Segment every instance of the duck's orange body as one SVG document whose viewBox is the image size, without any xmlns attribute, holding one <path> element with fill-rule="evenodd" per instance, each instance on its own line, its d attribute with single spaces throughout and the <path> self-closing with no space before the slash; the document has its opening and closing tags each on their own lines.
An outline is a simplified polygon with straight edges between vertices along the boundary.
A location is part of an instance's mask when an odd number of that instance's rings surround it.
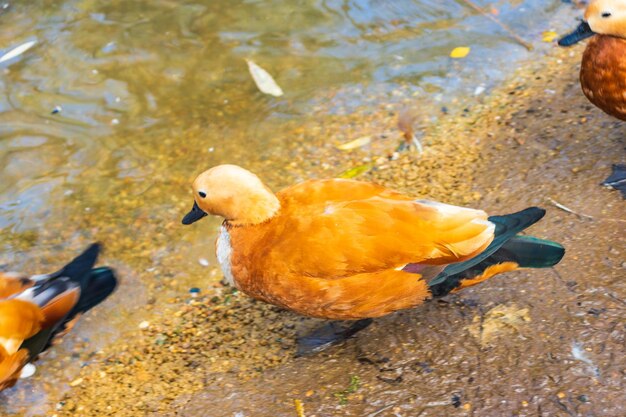
<svg viewBox="0 0 626 417">
<path fill-rule="evenodd" d="M 485 249 L 493 238 L 494 225 L 487 221 L 487 215 L 481 211 L 417 201 L 373 184 L 341 180 L 319 180 L 302 183 L 277 193 L 281 208 L 274 217 L 258 225 L 238 226 L 224 225 L 232 246 L 231 267 L 236 286 L 249 295 L 308 316 L 338 319 L 350 319 L 381 316 L 399 309 L 409 308 L 419 304 L 430 296 L 426 280 L 421 276 L 401 270 L 409 263 L 418 263 L 435 269 L 443 265 L 468 259 Z"/>
<path fill-rule="evenodd" d="M 604 35 L 595 35 L 590 40 L 583 55 L 580 76 L 581 87 L 585 95 L 592 103 L 605 112 L 621 120 L 626 120 L 626 39 Z"/>
<path fill-rule="evenodd" d="M 528 261 L 502 256 L 496 260 L 491 256 L 511 237 L 543 216 L 543 210 L 534 208 L 506 218 L 488 218 L 486 212 L 412 198 L 374 184 L 340 179 L 312 180 L 292 186 L 274 194 L 252 173 L 234 165 L 222 165 L 202 173 L 194 183 L 194 208 L 182 221 L 188 225 L 209 213 L 225 217 L 217 247 L 217 257 L 227 278 L 248 295 L 308 316 L 332 319 L 356 319 L 377 317 L 402 309 L 414 307 L 434 295 L 444 295 L 451 291 L 480 282 L 499 272 L 509 271 Z M 444 276 L 450 264 L 467 266 Z M 509 229 L 507 222 L 514 217 L 515 229 Z M 557 263 L 563 253 L 561 246 L 557 248 Z"/>
</svg>

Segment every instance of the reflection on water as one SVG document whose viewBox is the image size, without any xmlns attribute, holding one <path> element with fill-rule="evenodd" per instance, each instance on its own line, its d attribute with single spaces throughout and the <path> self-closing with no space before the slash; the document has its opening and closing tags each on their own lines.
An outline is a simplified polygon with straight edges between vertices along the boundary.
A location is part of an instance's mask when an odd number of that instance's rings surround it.
<svg viewBox="0 0 626 417">
<path fill-rule="evenodd" d="M 436 114 L 439 108 L 473 92 L 477 84 L 488 88 L 504 76 L 514 60 L 528 54 L 494 24 L 457 1 L 371 0 L 304 0 L 292 3 L 273 0 L 183 1 L 155 0 L 43 0 L 11 3 L 0 11 L 0 55 L 27 41 L 36 40 L 36 45 L 19 57 L 0 64 L 0 235 L 2 239 L 0 263 L 35 272 L 35 267 L 54 268 L 91 240 L 100 239 L 109 247 L 107 261 L 123 271 L 125 291 L 93 318 L 94 325 L 83 324 L 78 329 L 78 339 L 90 338 L 96 349 L 123 328 L 124 315 L 144 306 L 147 300 L 164 292 L 178 291 L 194 278 L 208 272 L 196 262 L 199 256 L 211 258 L 213 236 L 206 227 L 181 230 L 179 219 L 190 201 L 187 191 L 190 179 L 200 170 L 219 162 L 234 162 L 256 169 L 276 186 L 295 178 L 287 164 L 304 144 L 293 143 L 292 129 L 321 106 L 328 113 L 346 111 L 368 102 L 415 96 L 424 103 L 438 102 L 423 112 Z M 535 44 L 561 1 L 480 1 L 481 5 L 497 10 L 499 18 Z M 250 78 L 244 58 L 252 58 L 273 75 L 287 94 L 278 99 L 261 95 Z M 34 401 L 29 389 L 39 392 L 58 390 L 52 377 L 47 384 L 35 381 L 11 391 L 16 407 Z M 52 367 L 61 373 L 59 385 L 64 388 L 72 373 L 60 347 L 54 365 L 44 362 L 40 374 Z M 460 63 L 447 58 L 451 48 L 470 44 L 473 52 Z M 317 150 L 307 147 L 308 157 L 315 158 Z"/>
</svg>

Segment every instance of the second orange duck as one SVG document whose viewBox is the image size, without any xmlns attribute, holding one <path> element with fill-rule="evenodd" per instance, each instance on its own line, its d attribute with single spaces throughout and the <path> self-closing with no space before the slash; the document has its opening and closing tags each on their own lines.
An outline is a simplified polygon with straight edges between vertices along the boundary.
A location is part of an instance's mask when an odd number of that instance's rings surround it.
<svg viewBox="0 0 626 417">
<path fill-rule="evenodd" d="M 311 180 L 287 188 L 275 194 L 253 173 L 234 165 L 220 165 L 200 174 L 193 183 L 194 208 L 183 218 L 183 224 L 190 224 L 209 214 L 225 217 L 216 246 L 218 259 L 227 280 L 248 295 L 307 316 L 331 319 L 360 319 L 377 317 L 419 305 L 427 299 L 479 283 L 498 273 L 525 267 L 549 267 L 559 262 L 564 253 L 563 247 L 556 243 L 517 234 L 543 217 L 545 211 L 539 208 L 530 208 L 511 215 L 489 217 L 482 211 L 413 198 L 371 183 L 337 179 Z"/>
<path fill-rule="evenodd" d="M 570 46 L 584 39 L 591 37 L 583 55 L 580 73 L 580 81 L 582 89 L 585 95 L 592 103 L 605 112 L 621 120 L 626 121 L 626 0 L 595 0 L 590 3 L 585 12 L 584 19 L 575 31 L 559 40 L 559 46 Z M 613 174 L 602 183 L 621 191 L 623 197 L 626 198 L 626 164 L 613 164 Z"/>
<path fill-rule="evenodd" d="M 570 46 L 584 39 L 591 37 L 583 55 L 580 74 L 580 81 L 583 92 L 590 101 L 605 112 L 621 120 L 626 120 L 626 0 L 593 0 L 585 11 L 584 19 L 575 31 L 559 40 L 559 46 Z"/>
</svg>

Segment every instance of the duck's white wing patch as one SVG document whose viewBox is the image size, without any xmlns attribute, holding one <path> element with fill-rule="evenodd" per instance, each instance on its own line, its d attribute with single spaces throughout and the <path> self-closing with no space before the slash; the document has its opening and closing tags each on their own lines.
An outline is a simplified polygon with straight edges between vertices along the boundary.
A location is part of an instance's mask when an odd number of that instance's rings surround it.
<svg viewBox="0 0 626 417">
<path fill-rule="evenodd" d="M 232 271 L 231 261 L 232 249 L 230 236 L 227 229 L 222 225 L 220 229 L 220 234 L 217 241 L 216 250 L 216 254 L 218 262 L 221 268 L 225 279 L 230 286 L 235 286 L 235 280 Z"/>
<path fill-rule="evenodd" d="M 416 203 L 425 206 L 432 207 L 441 217 L 449 217 L 460 216 L 466 219 L 472 224 L 483 226 L 482 231 L 478 232 L 474 230 L 473 232 L 478 234 L 469 234 L 465 236 L 465 240 L 457 240 L 464 235 L 456 236 L 454 241 L 445 241 L 443 237 L 438 243 L 440 247 L 433 248 L 433 256 L 438 256 L 438 252 L 450 253 L 457 257 L 461 257 L 466 254 L 471 253 L 488 241 L 493 238 L 495 230 L 495 224 L 489 221 L 485 212 L 481 210 L 456 206 L 429 200 L 415 200 Z M 464 223 L 456 226 L 459 227 L 464 227 Z M 471 216 L 475 218 L 470 220 Z"/>
<path fill-rule="evenodd" d="M 427 200 L 415 200 L 415 204 L 416 203 L 423 205 L 432 207 L 442 214 L 454 215 L 462 212 L 466 212 L 470 211 L 474 212 L 478 212 L 481 210 L 476 210 L 474 209 L 456 206 L 435 201 Z"/>
</svg>

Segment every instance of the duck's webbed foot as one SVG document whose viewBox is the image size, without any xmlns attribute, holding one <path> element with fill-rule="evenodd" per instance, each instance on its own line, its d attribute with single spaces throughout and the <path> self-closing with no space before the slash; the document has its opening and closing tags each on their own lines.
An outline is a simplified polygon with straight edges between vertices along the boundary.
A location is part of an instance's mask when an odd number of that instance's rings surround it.
<svg viewBox="0 0 626 417">
<path fill-rule="evenodd" d="M 601 184 L 603 185 L 617 190 L 621 192 L 623 198 L 626 199 L 626 164 L 613 164 L 612 169 L 612 174 Z"/>
<path fill-rule="evenodd" d="M 319 352 L 329 347 L 340 343 L 348 339 L 358 332 L 369 326 L 374 321 L 368 318 L 355 321 L 330 321 L 306 334 L 306 335 L 297 338 L 297 347 L 296 356 L 302 356 Z"/>
</svg>

